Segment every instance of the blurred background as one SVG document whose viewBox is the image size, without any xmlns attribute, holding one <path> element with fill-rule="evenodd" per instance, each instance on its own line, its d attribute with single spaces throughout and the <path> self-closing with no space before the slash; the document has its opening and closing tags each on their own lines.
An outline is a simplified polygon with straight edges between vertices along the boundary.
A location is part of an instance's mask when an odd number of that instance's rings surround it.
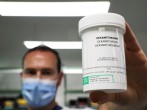
<svg viewBox="0 0 147 110">
<path fill-rule="evenodd" d="M 27 50 L 23 43 L 25 41 L 81 41 L 78 32 L 78 22 L 83 17 L 30 17 L 0 16 L 0 100 L 7 99 L 12 99 L 18 97 L 21 89 L 21 83 L 20 79 L 21 65 L 22 56 Z M 109 12 L 117 13 L 122 15 L 131 26 L 137 38 L 145 53 L 147 53 L 147 14 L 146 12 L 147 8 L 146 3 L 147 5 L 147 0 L 110 0 L 110 5 Z M 66 106 L 75 107 L 78 101 L 78 107 L 89 106 L 88 104 L 92 104 L 87 100 L 88 96 L 88 93 L 82 93 L 82 73 L 75 73 L 77 74 L 65 72 L 65 74 L 61 85 L 58 91 L 57 97 L 56 99 L 58 103 L 62 106 Z M 82 69 L 82 58 L 81 49 L 57 49 L 61 57 L 64 68 L 73 68 Z M 45 1 L 49 2 L 84 1 L 100 1 L 98 0 L 17 0 L 20 1 Z M 1 1 L 9 1 L 7 0 L 0 0 Z M 11 1 L 18 1 L 16 0 L 8 0 Z M 100 0 L 103 1 L 105 0 Z"/>
</svg>

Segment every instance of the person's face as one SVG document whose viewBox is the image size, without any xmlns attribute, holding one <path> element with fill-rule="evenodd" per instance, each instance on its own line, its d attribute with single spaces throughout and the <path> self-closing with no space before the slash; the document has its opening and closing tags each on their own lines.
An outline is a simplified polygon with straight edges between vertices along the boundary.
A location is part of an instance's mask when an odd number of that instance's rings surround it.
<svg viewBox="0 0 147 110">
<path fill-rule="evenodd" d="M 36 51 L 29 53 L 26 57 L 24 61 L 24 65 L 23 69 L 22 78 L 36 78 L 50 80 L 57 80 L 59 84 L 62 76 L 61 73 L 58 73 L 57 66 L 57 61 L 56 56 L 51 52 L 47 52 Z"/>
</svg>

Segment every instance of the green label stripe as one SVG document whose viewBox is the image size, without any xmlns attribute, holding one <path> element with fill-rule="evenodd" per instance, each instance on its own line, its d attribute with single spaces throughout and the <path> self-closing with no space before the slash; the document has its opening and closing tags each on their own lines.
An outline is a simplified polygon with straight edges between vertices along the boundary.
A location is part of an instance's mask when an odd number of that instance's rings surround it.
<svg viewBox="0 0 147 110">
<path fill-rule="evenodd" d="M 94 75 L 83 77 L 83 85 L 84 85 L 91 83 L 89 82 L 91 77 L 94 76 L 112 76 L 112 82 L 114 82 L 114 80 L 113 75 L 108 74 L 106 75 Z"/>
<path fill-rule="evenodd" d="M 88 84 L 89 84 L 89 77 L 87 76 L 88 77 L 83 77 L 83 85 Z"/>
</svg>

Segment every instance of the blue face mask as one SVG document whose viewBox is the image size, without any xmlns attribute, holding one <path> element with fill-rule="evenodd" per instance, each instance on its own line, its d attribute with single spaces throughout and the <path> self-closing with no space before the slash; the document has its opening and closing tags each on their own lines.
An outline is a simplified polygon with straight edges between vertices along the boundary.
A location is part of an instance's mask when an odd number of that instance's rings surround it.
<svg viewBox="0 0 147 110">
<path fill-rule="evenodd" d="M 22 93 L 23 97 L 27 100 L 29 105 L 34 108 L 40 108 L 47 105 L 55 98 L 56 92 L 56 81 L 50 80 L 43 80 L 35 79 L 25 78 L 27 79 L 23 79 L 22 86 Z"/>
</svg>

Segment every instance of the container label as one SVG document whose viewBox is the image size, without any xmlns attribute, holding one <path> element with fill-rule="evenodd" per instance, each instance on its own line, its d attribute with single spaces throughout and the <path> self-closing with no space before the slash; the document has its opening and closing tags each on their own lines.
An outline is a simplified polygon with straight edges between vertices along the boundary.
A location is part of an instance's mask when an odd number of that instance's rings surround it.
<svg viewBox="0 0 147 110">
<path fill-rule="evenodd" d="M 96 38 L 96 42 L 95 47 L 105 46 L 118 47 L 119 47 L 119 40 L 118 42 L 119 38 L 118 37 L 112 36 L 108 35 L 110 36 L 97 36 Z"/>
<path fill-rule="evenodd" d="M 107 74 L 106 75 L 104 74 L 102 75 L 94 75 L 83 77 L 83 85 L 88 84 L 96 83 L 96 82 L 100 83 L 104 83 L 108 82 L 113 83 L 114 82 L 113 75 L 109 74 L 111 75 Z"/>
<path fill-rule="evenodd" d="M 93 84 L 98 83 L 102 84 L 103 83 L 117 83 L 126 84 L 126 69 L 125 60 L 124 45 L 123 36 L 117 29 L 114 31 L 108 30 L 110 31 L 97 31 L 99 30 L 95 28 L 90 30 L 85 31 L 82 35 L 83 46 L 82 50 L 83 72 L 83 85 Z"/>
</svg>

